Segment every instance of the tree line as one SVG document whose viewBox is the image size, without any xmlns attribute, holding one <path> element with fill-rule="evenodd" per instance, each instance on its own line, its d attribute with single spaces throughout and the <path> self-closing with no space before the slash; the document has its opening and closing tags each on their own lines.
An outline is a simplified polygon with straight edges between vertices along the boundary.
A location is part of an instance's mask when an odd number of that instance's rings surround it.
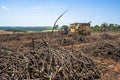
<svg viewBox="0 0 120 80">
<path fill-rule="evenodd" d="M 120 25 L 116 24 L 109 23 L 111 24 L 105 23 L 103 23 L 100 25 L 91 26 L 92 31 L 95 32 L 100 31 L 100 32 L 113 31 L 120 31 Z"/>
</svg>

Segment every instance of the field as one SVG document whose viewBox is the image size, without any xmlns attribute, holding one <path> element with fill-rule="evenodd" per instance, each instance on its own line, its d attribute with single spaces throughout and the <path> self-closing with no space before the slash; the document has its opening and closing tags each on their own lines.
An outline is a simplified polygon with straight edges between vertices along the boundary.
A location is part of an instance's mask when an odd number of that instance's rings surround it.
<svg viewBox="0 0 120 80">
<path fill-rule="evenodd" d="M 120 80 L 120 33 L 118 32 L 104 32 L 98 33 L 100 32 L 92 33 L 87 36 L 78 35 L 72 34 L 74 35 L 62 35 L 58 32 L 53 33 L 53 34 L 48 32 L 44 33 L 40 32 L 42 33 L 30 33 L 24 34 L 20 33 L 6 34 L 0 34 L 0 80 Z"/>
<path fill-rule="evenodd" d="M 9 31 L 14 32 L 21 32 L 26 33 L 29 32 L 27 33 L 32 32 L 39 32 L 47 30 L 51 30 L 52 27 L 50 26 L 0 26 L 0 33 L 1 31 L 2 30 L 7 31 L 11 32 Z"/>
</svg>

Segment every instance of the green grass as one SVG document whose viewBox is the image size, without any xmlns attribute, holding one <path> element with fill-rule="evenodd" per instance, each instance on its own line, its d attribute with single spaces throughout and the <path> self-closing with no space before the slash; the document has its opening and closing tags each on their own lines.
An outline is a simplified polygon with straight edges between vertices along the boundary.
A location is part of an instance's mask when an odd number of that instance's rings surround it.
<svg viewBox="0 0 120 80">
<path fill-rule="evenodd" d="M 52 30 L 42 30 L 44 31 L 40 31 L 43 32 L 52 32 Z M 59 30 L 54 30 L 54 32 L 55 32 Z"/>
<path fill-rule="evenodd" d="M 40 32 L 41 31 L 25 31 L 28 33 Z"/>
<path fill-rule="evenodd" d="M 38 31 L 26 31 L 22 33 L 30 33 L 41 32 L 52 32 L 52 30 L 48 29 L 50 30 L 46 30 Z M 54 32 L 58 31 L 60 30 L 54 30 Z"/>
</svg>

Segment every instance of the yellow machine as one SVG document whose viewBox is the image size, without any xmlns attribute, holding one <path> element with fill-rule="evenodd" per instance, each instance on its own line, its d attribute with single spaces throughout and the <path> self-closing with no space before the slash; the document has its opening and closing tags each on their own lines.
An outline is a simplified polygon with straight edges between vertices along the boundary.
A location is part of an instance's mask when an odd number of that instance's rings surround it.
<svg viewBox="0 0 120 80">
<path fill-rule="evenodd" d="M 71 34 L 69 35 L 73 34 L 86 35 L 90 35 L 91 32 L 90 23 L 73 23 L 71 24 L 70 25 L 70 26 L 63 25 L 61 28 L 62 34 Z"/>
<path fill-rule="evenodd" d="M 69 30 L 69 34 L 77 33 L 81 35 L 89 35 L 91 31 L 90 27 L 90 23 L 72 23 L 71 25 L 70 23 Z"/>
</svg>

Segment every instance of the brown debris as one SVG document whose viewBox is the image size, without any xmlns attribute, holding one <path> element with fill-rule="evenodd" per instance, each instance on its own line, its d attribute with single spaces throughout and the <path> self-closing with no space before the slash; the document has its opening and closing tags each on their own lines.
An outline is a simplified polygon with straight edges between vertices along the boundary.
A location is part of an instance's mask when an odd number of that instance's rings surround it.
<svg viewBox="0 0 120 80">
<path fill-rule="evenodd" d="M 10 80 L 25 79 L 30 80 L 34 79 L 47 80 L 94 80 L 100 79 L 103 80 L 108 80 L 112 79 L 119 80 L 120 70 L 119 66 L 120 67 L 119 63 L 120 59 L 120 47 L 119 36 L 114 37 L 113 35 L 108 35 L 106 36 L 104 35 L 95 36 L 93 37 L 92 35 L 88 36 L 65 36 L 61 36 L 57 34 L 53 34 L 52 37 L 50 34 L 46 33 L 37 33 L 33 34 L 14 34 L 7 36 L 6 34 L 5 36 L 1 35 L 0 36 L 2 36 L 0 39 L 1 40 L 0 47 L 0 80 Z M 8 39 L 11 38 L 14 37 L 14 39 Z M 18 37 L 21 40 L 17 40 Z M 112 37 L 107 38 L 109 37 L 108 36 L 112 36 Z M 50 42 L 50 40 L 51 36 L 52 38 Z M 33 45 L 34 43 L 34 47 L 33 49 Z M 105 36 L 104 38 L 102 37 Z"/>
</svg>

